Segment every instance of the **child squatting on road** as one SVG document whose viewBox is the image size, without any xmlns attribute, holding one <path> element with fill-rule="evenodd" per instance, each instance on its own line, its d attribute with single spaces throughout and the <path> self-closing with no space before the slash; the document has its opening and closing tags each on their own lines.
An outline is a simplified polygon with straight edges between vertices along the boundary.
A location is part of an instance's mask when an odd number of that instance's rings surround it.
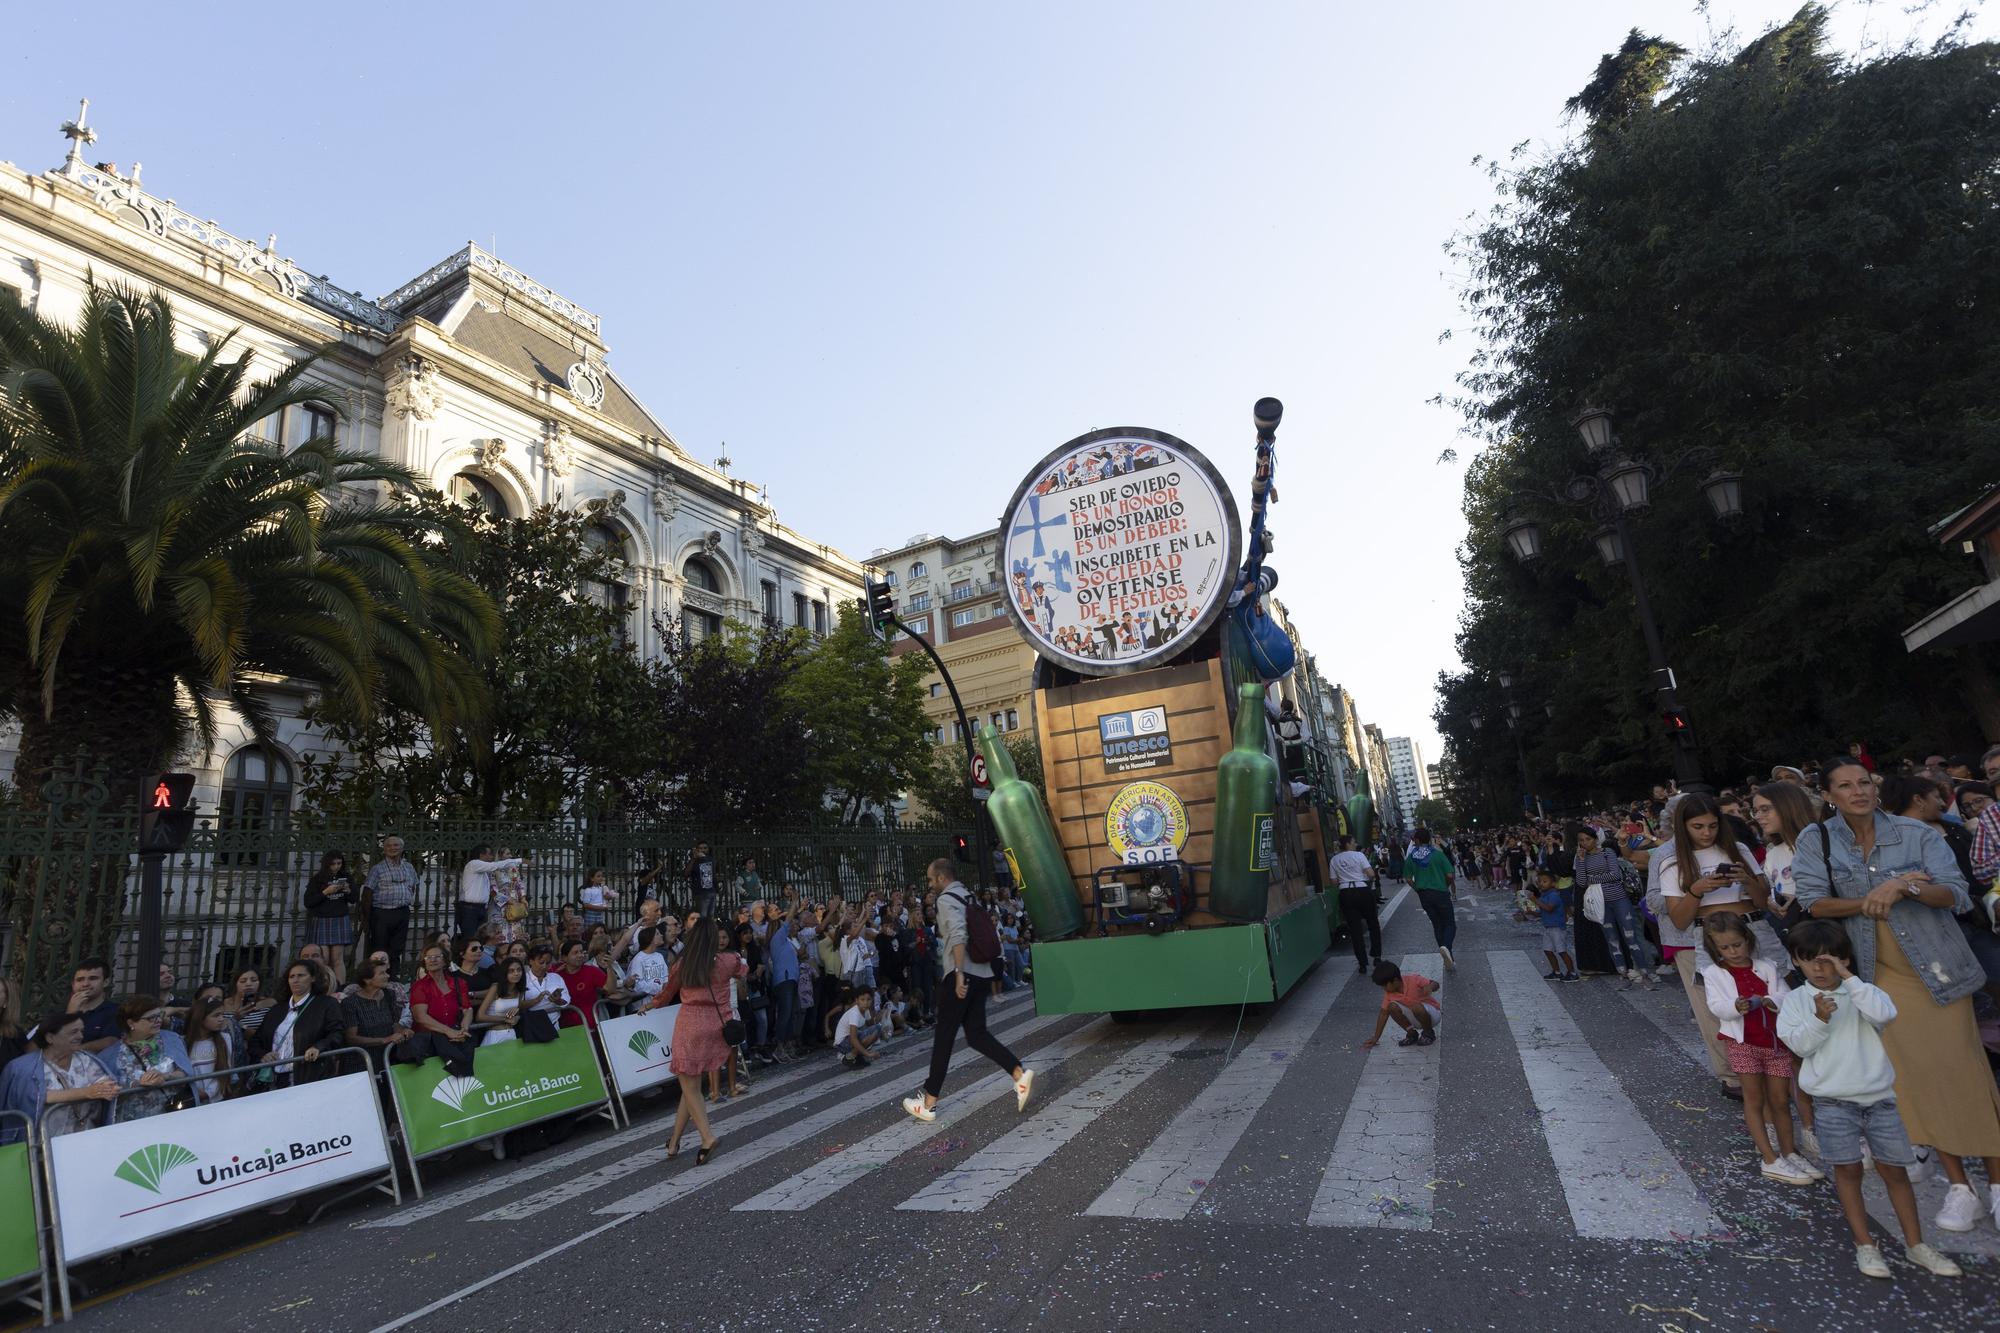
<svg viewBox="0 0 2000 1333">
<path fill-rule="evenodd" d="M 1791 927 L 1786 944 L 1808 984 L 1788 993 L 1778 1009 L 1777 1036 L 1800 1058 L 1799 1087 L 1814 1098 L 1816 1131 L 1823 1161 L 1833 1169 L 1838 1196 L 1854 1239 L 1857 1266 L 1864 1275 L 1888 1279 L 1892 1274 L 1879 1248 L 1873 1242 L 1863 1198 L 1863 1146 L 1868 1147 L 1904 1234 L 1905 1255 L 1912 1263 L 1938 1276 L 1961 1276 L 1960 1266 L 1923 1241 L 1919 1211 L 1906 1169 L 1916 1158 L 1897 1108 L 1894 1071 L 1879 1031 L 1897 1016 L 1894 1003 L 1884 991 L 1854 976 L 1851 944 L 1844 928 L 1836 922 L 1813 920 Z"/>
<path fill-rule="evenodd" d="M 1387 1023 L 1392 1019 L 1405 1030 L 1406 1036 L 1396 1044 L 1406 1047 L 1431 1045 L 1436 1039 L 1437 1022 L 1441 1017 L 1441 1003 L 1437 997 L 1439 988 L 1436 982 L 1414 973 L 1404 975 L 1395 964 L 1385 960 L 1376 963 L 1371 974 L 1372 980 L 1384 989 L 1384 998 L 1371 1036 L 1361 1046 L 1371 1049 L 1377 1045 Z"/>
</svg>

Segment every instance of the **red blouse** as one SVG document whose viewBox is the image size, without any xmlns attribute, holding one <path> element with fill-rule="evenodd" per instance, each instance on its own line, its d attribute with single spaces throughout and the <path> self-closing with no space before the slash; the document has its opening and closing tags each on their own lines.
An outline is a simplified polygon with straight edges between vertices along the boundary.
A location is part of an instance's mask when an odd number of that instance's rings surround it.
<svg viewBox="0 0 2000 1333">
<path fill-rule="evenodd" d="M 464 981 L 456 977 L 448 977 L 445 985 L 440 987 L 427 972 L 412 985 L 408 996 L 414 1019 L 416 1006 L 425 1006 L 431 1019 L 448 1027 L 458 1027 L 461 1013 L 469 1003 Z"/>
</svg>

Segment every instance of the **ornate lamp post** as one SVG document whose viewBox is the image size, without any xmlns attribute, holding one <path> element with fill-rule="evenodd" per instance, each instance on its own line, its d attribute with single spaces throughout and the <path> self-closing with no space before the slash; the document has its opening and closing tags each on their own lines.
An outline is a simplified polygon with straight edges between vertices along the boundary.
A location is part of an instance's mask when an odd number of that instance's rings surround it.
<svg viewBox="0 0 2000 1333">
<path fill-rule="evenodd" d="M 1704 782 L 1686 711 L 1680 702 L 1627 523 L 1650 507 L 1652 484 L 1693 468 L 1709 469 L 1699 485 L 1717 520 L 1727 524 L 1742 518 L 1741 475 L 1722 469 L 1713 451 L 1697 447 L 1658 464 L 1620 445 L 1610 412 L 1594 406 L 1582 409 L 1572 421 L 1596 470 L 1574 476 L 1556 494 L 1525 490 L 1515 497 L 1515 511 L 1502 536 L 1511 553 L 1523 564 L 1533 564 L 1543 553 L 1541 524 L 1523 506 L 1527 499 L 1587 512 L 1599 521 L 1592 537 L 1600 558 L 1609 569 L 1623 566 L 1631 585 L 1662 714 L 1672 736 L 1675 776 L 1683 789 Z"/>
</svg>

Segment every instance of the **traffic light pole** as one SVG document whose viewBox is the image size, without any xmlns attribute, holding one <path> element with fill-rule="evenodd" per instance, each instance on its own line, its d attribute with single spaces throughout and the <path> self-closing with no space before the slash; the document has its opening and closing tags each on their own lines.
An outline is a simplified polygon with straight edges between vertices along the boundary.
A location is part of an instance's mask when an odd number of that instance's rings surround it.
<svg viewBox="0 0 2000 1333">
<path fill-rule="evenodd" d="M 951 674 L 926 637 L 912 629 L 893 613 L 886 622 L 909 637 L 921 647 L 938 672 L 948 692 L 963 737 L 966 759 L 962 772 L 975 808 L 975 885 L 980 886 L 991 869 L 985 828 L 986 820 L 984 809 L 976 794 L 978 787 L 973 777 L 973 761 L 976 753 L 975 738 Z"/>
<path fill-rule="evenodd" d="M 1684 718 L 1685 714 L 1679 702 L 1657 624 L 1650 606 L 1636 545 L 1633 541 L 1624 513 L 1620 510 L 1613 519 L 1631 585 L 1649 659 L 1657 686 L 1658 697 L 1663 713 Z M 1677 783 L 1683 790 L 1705 783 L 1690 729 L 1677 730 L 1670 740 Z"/>
<path fill-rule="evenodd" d="M 142 875 L 137 979 L 136 990 L 142 994 L 154 993 L 158 987 L 163 954 L 163 882 L 166 853 L 142 852 L 140 858 Z"/>
</svg>

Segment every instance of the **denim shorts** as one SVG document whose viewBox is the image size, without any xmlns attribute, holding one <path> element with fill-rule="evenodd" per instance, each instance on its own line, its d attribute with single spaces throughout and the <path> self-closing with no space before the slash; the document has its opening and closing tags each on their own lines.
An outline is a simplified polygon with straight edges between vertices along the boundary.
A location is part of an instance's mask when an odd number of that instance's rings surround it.
<svg viewBox="0 0 2000 1333">
<path fill-rule="evenodd" d="M 1573 937 L 1567 925 L 1560 927 L 1542 926 L 1543 948 L 1549 952 L 1558 954 L 1574 952 Z"/>
<path fill-rule="evenodd" d="M 1823 1161 L 1829 1166 L 1861 1163 L 1863 1139 L 1878 1164 L 1907 1167 L 1917 1160 L 1900 1115 L 1894 1096 L 1867 1104 L 1829 1098 L 1814 1098 L 1815 1130 Z"/>
</svg>

